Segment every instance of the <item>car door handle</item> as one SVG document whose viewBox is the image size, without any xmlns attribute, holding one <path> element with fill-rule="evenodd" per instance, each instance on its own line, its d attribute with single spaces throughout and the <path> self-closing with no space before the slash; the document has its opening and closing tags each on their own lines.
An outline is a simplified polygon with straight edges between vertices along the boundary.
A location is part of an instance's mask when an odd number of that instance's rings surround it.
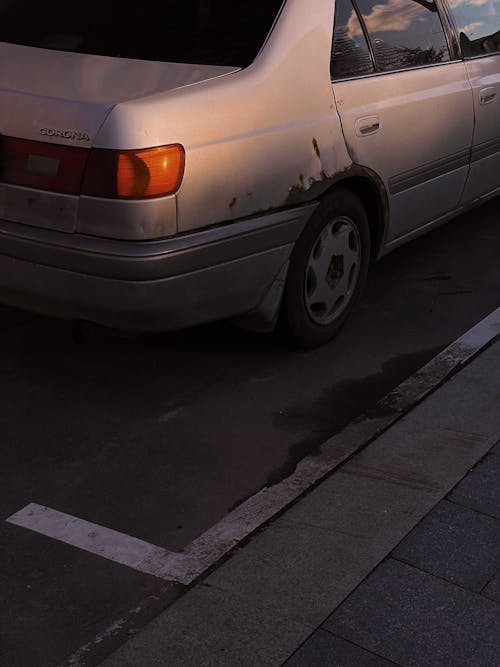
<svg viewBox="0 0 500 667">
<path fill-rule="evenodd" d="M 482 89 L 480 92 L 480 105 L 484 105 L 488 104 L 492 102 L 496 99 L 496 92 L 494 88 L 490 87 L 488 88 Z"/>
<path fill-rule="evenodd" d="M 361 137 L 373 134 L 379 131 L 381 125 L 379 117 L 375 116 L 371 116 L 367 117 L 358 118 L 355 123 L 355 127 L 356 135 Z"/>
</svg>

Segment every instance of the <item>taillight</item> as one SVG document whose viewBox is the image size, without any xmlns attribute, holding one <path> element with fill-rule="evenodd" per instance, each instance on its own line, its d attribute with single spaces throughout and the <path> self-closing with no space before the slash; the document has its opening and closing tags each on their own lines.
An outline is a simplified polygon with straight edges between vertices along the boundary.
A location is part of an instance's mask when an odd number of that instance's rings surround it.
<svg viewBox="0 0 500 667">
<path fill-rule="evenodd" d="M 151 198 L 170 195 L 176 192 L 180 186 L 184 174 L 185 156 L 183 147 L 177 144 L 138 150 L 128 150 L 92 149 L 5 137 L 0 137 L 0 181 L 4 183 L 74 195 L 84 194 L 97 197 L 133 199 Z"/>
<path fill-rule="evenodd" d="M 170 195 L 176 192 L 180 186 L 184 174 L 185 156 L 183 147 L 177 144 L 139 150 L 118 151 L 105 149 L 91 149 L 82 189 L 82 194 L 100 197 L 135 199 L 149 198 Z"/>
<path fill-rule="evenodd" d="M 88 149 L 13 138 L 2 136 L 0 140 L 0 182 L 27 187 L 75 195 L 80 194 L 83 174 L 89 153 Z"/>
</svg>

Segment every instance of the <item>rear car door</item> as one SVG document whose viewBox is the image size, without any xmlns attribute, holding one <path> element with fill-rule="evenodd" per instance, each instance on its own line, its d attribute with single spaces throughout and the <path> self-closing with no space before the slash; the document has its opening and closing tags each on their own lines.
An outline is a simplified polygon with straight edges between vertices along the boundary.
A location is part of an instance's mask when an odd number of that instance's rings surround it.
<svg viewBox="0 0 500 667">
<path fill-rule="evenodd" d="M 473 91 L 474 99 L 475 125 L 471 157 L 471 169 L 464 196 L 464 201 L 468 202 L 500 189 L 500 0 L 449 0 L 450 11 L 458 33 L 462 52 Z"/>
<path fill-rule="evenodd" d="M 387 243 L 402 238 L 418 228 L 445 215 L 459 205 L 468 174 L 473 125 L 472 95 L 465 68 L 445 34 L 434 0 L 337 0 L 332 57 L 333 89 L 347 145 L 353 161 L 374 171 L 384 182 L 389 199 L 390 221 Z"/>
</svg>

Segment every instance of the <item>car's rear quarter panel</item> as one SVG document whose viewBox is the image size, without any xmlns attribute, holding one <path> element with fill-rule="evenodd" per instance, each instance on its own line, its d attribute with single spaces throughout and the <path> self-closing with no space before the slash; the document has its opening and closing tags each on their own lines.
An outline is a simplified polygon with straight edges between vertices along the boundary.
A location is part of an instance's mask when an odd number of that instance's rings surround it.
<svg viewBox="0 0 500 667">
<path fill-rule="evenodd" d="M 329 0 L 317 0 L 313 4 L 295 0 L 288 0 L 265 48 L 255 62 L 244 70 L 163 94 L 116 105 L 96 138 L 96 145 L 106 148 L 134 148 L 179 142 L 186 148 L 186 168 L 183 183 L 177 195 L 178 231 L 183 232 L 290 205 L 293 195 L 297 190 L 306 192 L 319 181 L 327 188 L 336 174 L 349 166 L 351 161 L 346 151 L 330 85 L 330 59 L 334 4 Z"/>
</svg>

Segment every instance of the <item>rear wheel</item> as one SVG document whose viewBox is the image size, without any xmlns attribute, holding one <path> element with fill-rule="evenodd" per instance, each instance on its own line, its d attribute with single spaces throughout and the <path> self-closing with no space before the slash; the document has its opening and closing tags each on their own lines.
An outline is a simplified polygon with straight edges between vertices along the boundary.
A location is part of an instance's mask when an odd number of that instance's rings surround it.
<svg viewBox="0 0 500 667">
<path fill-rule="evenodd" d="M 367 275 L 370 252 L 370 232 L 365 210 L 359 199 L 351 191 L 339 189 L 327 197 L 320 205 L 296 243 L 291 259 L 282 307 L 281 323 L 286 335 L 293 344 L 305 348 L 314 348 L 330 340 L 340 329 L 359 297 Z"/>
</svg>

